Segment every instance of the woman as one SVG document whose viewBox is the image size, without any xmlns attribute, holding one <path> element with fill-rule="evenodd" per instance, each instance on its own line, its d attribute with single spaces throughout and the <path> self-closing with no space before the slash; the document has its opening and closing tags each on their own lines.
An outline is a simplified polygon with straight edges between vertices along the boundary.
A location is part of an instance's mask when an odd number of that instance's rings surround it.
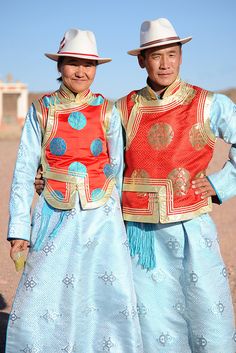
<svg viewBox="0 0 236 353">
<path fill-rule="evenodd" d="M 73 29 L 66 32 L 57 54 L 45 54 L 51 59 L 57 61 L 62 83 L 58 91 L 45 96 L 33 103 L 26 118 L 21 140 L 13 179 L 10 202 L 10 217 L 8 238 L 11 242 L 11 258 L 22 249 L 26 249 L 29 243 L 30 249 L 9 320 L 7 338 L 6 353 L 21 352 L 45 352 L 49 353 L 70 352 L 88 353 L 101 352 L 134 353 L 143 352 L 138 320 L 138 311 L 132 282 L 131 265 L 120 205 L 121 183 L 123 170 L 122 139 L 120 120 L 115 107 L 100 94 L 93 94 L 90 90 L 98 64 L 109 62 L 112 59 L 99 57 L 93 32 Z M 46 181 L 44 191 L 37 203 L 33 213 L 31 230 L 30 209 L 34 191 L 34 178 L 40 162 L 43 167 L 43 175 Z"/>
</svg>

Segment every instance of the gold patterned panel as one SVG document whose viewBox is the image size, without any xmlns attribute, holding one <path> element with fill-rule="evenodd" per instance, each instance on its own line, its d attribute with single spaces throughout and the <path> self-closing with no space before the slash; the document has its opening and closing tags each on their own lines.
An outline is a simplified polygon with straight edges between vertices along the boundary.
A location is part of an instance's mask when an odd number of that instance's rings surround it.
<svg viewBox="0 0 236 353">
<path fill-rule="evenodd" d="M 148 207 L 144 209 L 139 208 L 134 204 L 132 207 L 123 205 L 123 214 L 125 220 L 130 221 L 153 223 L 166 223 L 177 222 L 191 219 L 200 215 L 212 211 L 212 205 L 211 198 L 199 201 L 188 206 L 184 205 L 177 207 L 174 206 L 173 189 L 173 182 L 169 179 L 156 179 L 154 184 L 154 179 L 148 179 L 148 181 L 153 181 L 153 186 L 145 184 L 146 179 L 137 179 L 135 185 L 131 179 L 126 177 L 123 186 L 123 192 L 128 191 L 132 191 L 137 193 L 142 192 L 147 192 L 149 199 Z M 178 167 L 179 177 L 183 177 L 187 171 Z M 205 174 L 204 170 L 200 173 Z M 195 177 L 200 176 L 199 173 Z"/>
<path fill-rule="evenodd" d="M 195 89 L 191 87 L 186 85 L 185 88 L 186 86 L 186 90 L 187 96 L 186 94 L 185 98 L 182 103 L 183 105 L 187 105 L 191 103 L 193 99 L 196 96 L 196 92 L 197 93 Z"/>
<path fill-rule="evenodd" d="M 132 178 L 149 178 L 149 175 L 147 171 L 143 169 L 137 169 L 133 171 L 131 177 Z M 135 184 L 135 179 L 134 182 Z"/>
<path fill-rule="evenodd" d="M 190 142 L 194 149 L 195 149 L 198 151 L 199 151 L 204 148 L 207 143 L 202 134 L 201 131 L 202 130 L 200 125 L 201 124 L 197 123 L 193 125 L 189 133 L 189 138 Z"/>
<path fill-rule="evenodd" d="M 213 149 L 216 139 L 216 137 L 214 133 L 211 128 L 210 123 L 211 110 L 213 98 L 214 94 L 211 92 L 207 92 L 206 98 L 204 106 L 203 118 L 204 122 L 204 132 L 206 133 L 209 146 L 211 146 Z"/>
<path fill-rule="evenodd" d="M 205 90 L 201 90 L 200 96 L 197 109 L 197 120 L 200 125 L 201 132 L 207 144 L 208 144 L 213 150 L 216 139 L 216 137 L 211 129 L 210 122 L 211 110 L 213 95 L 212 93 Z"/>
<path fill-rule="evenodd" d="M 174 136 L 174 132 L 171 126 L 172 125 L 166 124 L 168 123 L 160 122 L 162 123 L 153 124 L 148 133 L 148 142 L 150 146 L 154 149 L 159 150 L 164 150 L 171 142 Z"/>
<path fill-rule="evenodd" d="M 144 179 L 149 179 L 149 175 L 147 171 L 143 169 L 137 169 L 133 171 L 131 177 L 133 180 L 133 184 L 136 184 L 137 180 L 135 179 L 139 178 L 138 179 L 142 178 L 140 179 L 146 178 Z M 146 197 L 147 195 L 147 193 L 145 192 L 138 192 L 137 194 L 141 197 Z M 139 179 L 139 181 L 138 184 L 140 181 Z"/>
<path fill-rule="evenodd" d="M 184 168 L 175 168 L 169 173 L 168 178 L 168 179 L 172 181 L 173 189 L 175 195 L 178 196 L 185 196 L 187 193 L 190 186 L 190 173 Z"/>
<path fill-rule="evenodd" d="M 35 108 L 37 117 L 42 133 L 42 135 L 44 135 L 45 129 L 44 123 L 44 119 L 43 114 L 44 116 L 43 107 L 41 105 L 39 100 L 35 100 L 34 102 L 33 100 L 33 104 Z"/>
</svg>

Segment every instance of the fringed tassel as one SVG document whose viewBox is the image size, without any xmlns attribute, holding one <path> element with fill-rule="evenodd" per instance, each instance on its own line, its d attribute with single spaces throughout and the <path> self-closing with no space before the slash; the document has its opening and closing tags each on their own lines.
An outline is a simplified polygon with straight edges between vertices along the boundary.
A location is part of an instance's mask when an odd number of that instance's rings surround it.
<svg viewBox="0 0 236 353">
<path fill-rule="evenodd" d="M 150 224 L 142 224 L 134 222 L 127 222 L 127 232 L 131 256 L 139 255 L 138 265 L 139 264 L 145 269 L 150 270 L 156 268 L 156 261 L 154 249 L 154 238 L 155 230 L 154 225 Z"/>
<path fill-rule="evenodd" d="M 66 213 L 63 211 L 62 210 L 58 221 L 55 227 L 51 233 L 50 232 L 49 238 L 53 239 L 54 238 L 57 236 L 58 232 L 63 221 L 64 217 Z"/>
<path fill-rule="evenodd" d="M 42 246 L 45 236 L 47 233 L 49 222 L 53 212 L 53 209 L 45 202 L 42 209 L 41 220 L 41 222 L 40 227 L 38 232 L 36 241 L 33 247 L 33 250 L 37 251 L 41 250 Z"/>
<path fill-rule="evenodd" d="M 37 239 L 34 245 L 33 250 L 38 251 L 42 249 L 42 247 L 45 237 L 48 232 L 48 228 L 50 219 L 54 211 L 54 209 L 49 205 L 45 202 L 45 203 L 42 210 L 41 221 L 40 228 L 38 232 Z M 57 223 L 52 231 L 49 235 L 49 238 L 52 239 L 56 237 L 63 221 L 64 217 L 66 213 L 62 211 L 61 211 L 59 219 Z"/>
</svg>

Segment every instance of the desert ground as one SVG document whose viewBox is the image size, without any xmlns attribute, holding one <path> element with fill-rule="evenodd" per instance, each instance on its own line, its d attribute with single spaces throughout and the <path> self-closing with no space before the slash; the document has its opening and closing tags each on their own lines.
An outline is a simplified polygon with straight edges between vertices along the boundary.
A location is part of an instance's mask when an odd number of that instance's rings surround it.
<svg viewBox="0 0 236 353">
<path fill-rule="evenodd" d="M 19 132 L 17 129 L 10 132 L 0 131 L 0 183 L 1 187 L 0 206 L 0 353 L 4 352 L 4 348 L 5 332 L 8 315 L 10 311 L 12 302 L 21 273 L 16 273 L 13 263 L 9 258 L 9 244 L 6 239 L 8 218 L 8 208 L 9 192 L 16 155 L 19 142 Z M 230 284 L 233 296 L 234 305 L 236 310 L 236 264 L 235 259 L 236 237 L 236 198 L 225 202 L 222 206 L 215 205 L 212 215 L 217 225 L 219 233 L 219 238 L 223 257 L 228 268 Z M 215 155 L 208 171 L 214 171 L 221 168 L 228 154 L 229 147 L 220 141 L 218 141 Z"/>
</svg>

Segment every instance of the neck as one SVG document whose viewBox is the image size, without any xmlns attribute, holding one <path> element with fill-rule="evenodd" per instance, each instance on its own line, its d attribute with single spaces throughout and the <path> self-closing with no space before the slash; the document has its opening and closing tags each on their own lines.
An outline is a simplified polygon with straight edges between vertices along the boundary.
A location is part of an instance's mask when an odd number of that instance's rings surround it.
<svg viewBox="0 0 236 353">
<path fill-rule="evenodd" d="M 157 83 L 154 82 L 150 80 L 150 79 L 148 76 L 147 82 L 148 84 L 157 95 L 161 96 L 164 92 L 169 86 L 162 86 Z"/>
</svg>

